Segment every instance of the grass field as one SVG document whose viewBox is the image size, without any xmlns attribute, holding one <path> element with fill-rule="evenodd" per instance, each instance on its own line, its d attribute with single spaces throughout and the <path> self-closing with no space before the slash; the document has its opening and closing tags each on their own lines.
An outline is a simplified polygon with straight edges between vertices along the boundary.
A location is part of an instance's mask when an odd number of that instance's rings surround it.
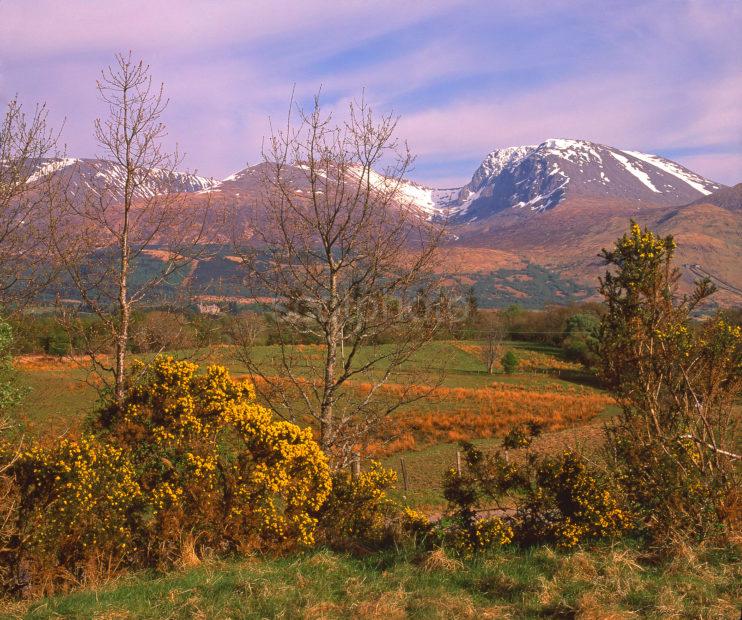
<svg viewBox="0 0 742 620">
<path fill-rule="evenodd" d="M 65 596 L 26 603 L 7 603 L 0 610 L 2 618 L 70 618 L 123 619 L 146 618 L 195 619 L 290 618 L 428 619 L 443 618 L 572 618 L 595 619 L 644 618 L 738 618 L 741 576 L 739 556 L 727 551 L 686 552 L 670 562 L 658 562 L 629 546 L 616 543 L 564 554 L 545 547 L 499 550 L 461 561 L 439 550 L 425 553 L 404 550 L 381 552 L 359 557 L 322 550 L 280 558 L 252 557 L 238 561 L 204 562 L 200 566 L 166 575 L 139 573 Z"/>
<path fill-rule="evenodd" d="M 567 445 L 593 443 L 603 419 L 614 410 L 611 398 L 594 385 L 594 380 L 577 365 L 563 360 L 558 349 L 521 342 L 506 343 L 502 348 L 515 350 L 520 362 L 518 372 L 511 376 L 499 371 L 488 375 L 481 359 L 481 347 L 477 342 L 433 342 L 420 352 L 411 366 L 445 364 L 442 382 L 429 397 L 399 411 L 380 432 L 368 455 L 399 471 L 398 492 L 403 493 L 400 459 L 404 459 L 409 476 L 407 498 L 413 505 L 436 507 L 442 503 L 440 483 L 443 472 L 455 462 L 456 445 L 459 440 L 473 440 L 486 449 L 499 447 L 500 438 L 513 424 L 530 420 L 542 422 L 547 430 L 540 442 L 543 447 L 559 449 Z M 97 387 L 89 382 L 87 372 L 71 361 L 39 356 L 28 356 L 19 360 L 22 383 L 28 389 L 24 401 L 13 413 L 23 435 L 50 442 L 65 434 L 79 432 L 98 399 Z M 183 356 L 192 356 L 202 364 L 223 363 L 237 376 L 246 372 L 230 347 L 220 346 L 206 351 L 174 353 Z M 268 374 L 274 373 L 279 347 L 256 347 L 255 355 Z M 349 387 L 362 393 L 364 382 L 356 382 Z M 396 389 L 393 383 L 385 389 L 391 393 Z M 420 391 L 430 387 L 421 383 Z M 313 354 L 311 345 L 305 353 Z"/>
</svg>

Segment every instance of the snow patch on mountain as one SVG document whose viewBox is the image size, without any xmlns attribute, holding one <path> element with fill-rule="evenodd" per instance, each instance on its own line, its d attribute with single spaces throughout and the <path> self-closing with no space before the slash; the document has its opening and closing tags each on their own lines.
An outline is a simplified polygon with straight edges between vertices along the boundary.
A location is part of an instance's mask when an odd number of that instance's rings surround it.
<svg viewBox="0 0 742 620">
<path fill-rule="evenodd" d="M 503 148 L 489 153 L 475 173 L 472 180 L 472 184 L 476 185 L 478 181 L 483 181 L 491 177 L 500 173 L 509 166 L 522 160 L 533 152 L 538 147 L 533 145 L 527 145 L 525 146 L 519 146 Z"/>
<path fill-rule="evenodd" d="M 101 195 L 105 193 L 114 197 L 123 193 L 126 175 L 124 167 L 116 162 L 100 159 L 55 158 L 38 160 L 27 182 L 32 183 L 54 174 L 62 174 L 69 175 L 68 190 L 73 197 L 83 191 L 88 190 Z M 135 194 L 136 198 L 148 198 L 168 192 L 178 192 L 185 193 L 202 191 L 217 186 L 217 181 L 189 173 L 157 169 L 141 171 L 138 179 Z"/>
<path fill-rule="evenodd" d="M 545 153 L 555 155 L 574 163 L 578 163 L 582 162 L 587 163 L 593 161 L 602 162 L 601 156 L 592 143 L 578 140 L 558 139 L 548 139 L 536 148 L 543 149 Z"/>
<path fill-rule="evenodd" d="M 632 165 L 628 158 L 616 152 L 611 152 L 610 155 L 620 162 L 628 172 L 637 178 L 643 184 L 656 193 L 661 193 L 652 183 L 648 174 Z"/>
<path fill-rule="evenodd" d="M 712 184 L 706 179 L 694 173 L 671 161 L 655 155 L 642 153 L 637 151 L 624 151 L 629 155 L 646 162 L 674 176 L 683 181 L 704 195 L 709 195 L 714 191 L 720 189 L 720 185 Z"/>
<path fill-rule="evenodd" d="M 81 161 L 81 160 L 74 158 L 58 158 L 60 159 L 46 160 L 41 162 L 33 173 L 27 178 L 27 183 L 33 183 L 52 174 Z"/>
</svg>

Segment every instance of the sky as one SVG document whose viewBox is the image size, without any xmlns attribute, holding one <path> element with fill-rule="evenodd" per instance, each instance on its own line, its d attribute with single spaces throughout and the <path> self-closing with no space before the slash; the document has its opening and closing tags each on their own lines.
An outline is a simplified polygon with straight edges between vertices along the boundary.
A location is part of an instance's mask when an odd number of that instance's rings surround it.
<svg viewBox="0 0 742 620">
<path fill-rule="evenodd" d="M 437 188 L 464 185 L 486 154 L 500 147 L 539 143 L 550 138 L 574 138 L 664 155 L 716 181 L 732 185 L 742 179 L 742 0 L 547 1 L 509 0 L 344 0 L 248 1 L 130 0 L 123 2 L 84 0 L 0 0 L 0 105 L 17 95 L 27 107 L 44 101 L 70 156 L 93 157 L 102 153 L 94 139 L 93 120 L 107 112 L 96 93 L 96 80 L 117 52 L 131 52 L 148 63 L 154 80 L 163 83 L 170 102 L 165 115 L 168 149 L 176 144 L 187 155 L 183 167 L 219 179 L 258 161 L 270 121 L 284 122 L 292 94 L 303 105 L 321 88 L 324 108 L 340 117 L 350 101 L 363 95 L 379 114 L 398 114 L 397 137 L 407 142 L 416 159 L 410 178 Z"/>
</svg>

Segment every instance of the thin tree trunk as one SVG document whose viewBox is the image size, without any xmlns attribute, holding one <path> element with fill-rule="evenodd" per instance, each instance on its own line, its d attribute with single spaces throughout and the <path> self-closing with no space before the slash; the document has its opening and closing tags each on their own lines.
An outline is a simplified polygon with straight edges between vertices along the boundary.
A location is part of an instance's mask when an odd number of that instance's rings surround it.
<svg viewBox="0 0 742 620">
<path fill-rule="evenodd" d="M 128 242 L 125 230 L 121 250 L 121 270 L 119 282 L 119 330 L 116 340 L 115 352 L 116 356 L 115 371 L 115 401 L 119 406 L 123 403 L 125 392 L 126 354 L 128 346 L 128 338 L 130 315 L 130 306 L 128 300 L 128 273 L 129 269 Z"/>
<path fill-rule="evenodd" d="M 324 373 L 324 386 L 323 399 L 320 418 L 320 444 L 323 450 L 327 453 L 332 446 L 334 429 L 333 408 L 335 381 L 335 369 L 337 361 L 337 353 L 339 329 L 336 304 L 337 288 L 336 277 L 333 273 L 330 277 L 330 310 L 331 314 L 328 320 L 328 324 L 326 344 L 327 348 Z"/>
</svg>

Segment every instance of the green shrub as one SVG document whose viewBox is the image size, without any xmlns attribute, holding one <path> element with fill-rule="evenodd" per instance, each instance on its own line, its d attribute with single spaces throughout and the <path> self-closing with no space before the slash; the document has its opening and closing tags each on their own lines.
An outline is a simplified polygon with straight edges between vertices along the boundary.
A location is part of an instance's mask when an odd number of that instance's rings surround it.
<svg viewBox="0 0 742 620">
<path fill-rule="evenodd" d="M 531 422 L 517 425 L 510 429 L 503 439 L 503 447 L 508 450 L 511 449 L 521 449 L 530 447 L 534 439 L 540 435 L 542 430 L 542 426 L 539 422 Z"/>
<path fill-rule="evenodd" d="M 570 317 L 567 321 L 561 346 L 568 358 L 579 362 L 588 368 L 596 365 L 599 359 L 597 352 L 599 347 L 601 320 L 596 314 L 579 313 Z"/>
<path fill-rule="evenodd" d="M 10 325 L 0 317 L 0 419 L 6 410 L 17 403 L 21 396 L 21 390 L 17 387 L 16 374 L 11 353 L 13 342 L 13 331 Z"/>
<path fill-rule="evenodd" d="M 46 338 L 45 350 L 48 354 L 60 357 L 63 357 L 70 354 L 71 350 L 71 342 L 68 333 L 61 329 L 56 329 Z"/>
<path fill-rule="evenodd" d="M 506 374 L 512 374 L 516 372 L 519 363 L 517 358 L 515 354 L 512 350 L 508 350 L 502 358 L 501 362 L 503 369 Z"/>
<path fill-rule="evenodd" d="M 738 445 L 740 416 L 734 410 L 742 385 L 742 330 L 718 315 L 694 330 L 690 317 L 715 290 L 708 280 L 699 281 L 688 296 L 680 297 L 676 290 L 680 272 L 672 266 L 675 247 L 672 237 L 661 238 L 633 223 L 629 232 L 616 242 L 614 250 L 602 252 L 606 262 L 614 268 L 600 283 L 608 310 L 602 324 L 601 349 L 601 374 L 622 408 L 608 434 L 608 456 L 642 520 L 645 533 L 660 545 L 684 537 L 697 538 L 734 528 L 733 520 L 740 510 Z"/>
</svg>

